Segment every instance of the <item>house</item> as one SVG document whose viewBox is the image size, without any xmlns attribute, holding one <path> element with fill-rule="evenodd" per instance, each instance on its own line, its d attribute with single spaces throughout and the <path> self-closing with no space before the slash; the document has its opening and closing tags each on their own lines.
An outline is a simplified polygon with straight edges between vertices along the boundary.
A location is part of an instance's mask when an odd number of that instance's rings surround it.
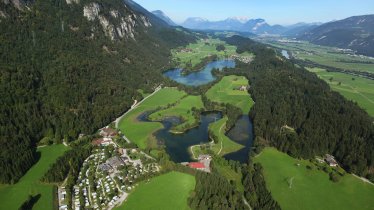
<svg viewBox="0 0 374 210">
<path fill-rule="evenodd" d="M 102 128 L 100 131 L 100 134 L 101 136 L 109 138 L 114 137 L 119 134 L 118 133 L 115 129 L 113 129 L 108 127 L 104 127 L 106 128 Z"/>
<path fill-rule="evenodd" d="M 118 168 L 120 166 L 124 166 L 125 164 L 122 158 L 117 156 L 115 156 L 113 157 L 108 159 L 106 162 L 108 164 L 113 168 Z"/>
<path fill-rule="evenodd" d="M 241 91 L 246 91 L 250 88 L 247 86 L 243 85 L 238 89 Z"/>
<path fill-rule="evenodd" d="M 332 167 L 334 167 L 338 166 L 338 164 L 335 159 L 334 156 L 327 154 L 326 155 L 325 160 L 327 164 L 328 164 Z"/>
<path fill-rule="evenodd" d="M 107 163 L 102 163 L 104 164 L 100 164 L 98 167 L 99 170 L 104 171 L 108 171 L 112 170 L 112 169 L 111 165 Z"/>
</svg>

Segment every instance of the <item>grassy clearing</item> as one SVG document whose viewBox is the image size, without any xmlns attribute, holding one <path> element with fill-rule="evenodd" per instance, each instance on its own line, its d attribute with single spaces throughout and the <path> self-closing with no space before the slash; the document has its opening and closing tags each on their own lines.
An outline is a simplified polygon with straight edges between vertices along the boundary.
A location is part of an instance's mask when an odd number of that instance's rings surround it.
<svg viewBox="0 0 374 210">
<path fill-rule="evenodd" d="M 0 185 L 0 209 L 18 209 L 22 204 L 27 199 L 29 195 L 34 195 L 41 194 L 40 198 L 34 206 L 33 210 L 53 209 L 53 186 L 49 184 L 40 183 L 40 179 L 45 173 L 49 168 L 50 165 L 54 163 L 56 159 L 69 149 L 63 145 L 53 145 L 40 148 L 37 151 L 41 153 L 41 157 L 39 161 L 21 178 L 19 182 L 14 185 Z"/>
<path fill-rule="evenodd" d="M 180 100 L 176 105 L 166 109 L 153 113 L 150 117 L 151 120 L 156 120 L 158 121 L 164 119 L 164 118 L 174 116 L 179 117 L 182 119 L 183 123 L 180 124 L 171 129 L 172 132 L 183 132 L 188 129 L 198 124 L 198 119 L 195 118 L 194 113 L 192 110 L 193 108 L 198 109 L 200 109 L 204 107 L 201 97 L 202 96 L 194 96 L 190 95 Z"/>
<path fill-rule="evenodd" d="M 346 174 L 337 184 L 329 180 L 329 175 L 325 172 L 315 169 L 307 169 L 306 166 L 313 164 L 309 161 L 305 160 L 298 160 L 291 157 L 284 153 L 280 152 L 273 148 L 265 148 L 261 154 L 253 159 L 256 162 L 260 162 L 264 169 L 264 174 L 267 186 L 276 201 L 278 201 L 282 209 L 290 210 L 309 209 L 336 209 L 343 210 L 358 209 L 363 210 L 368 209 L 373 209 L 374 203 L 374 186 L 370 184 L 366 183 L 350 174 Z M 295 165 L 299 162 L 299 166 Z"/>
<path fill-rule="evenodd" d="M 136 144 L 142 149 L 145 149 L 150 143 L 152 139 L 152 133 L 162 128 L 162 124 L 158 122 L 139 122 L 137 119 L 138 116 L 145 112 L 150 111 L 163 107 L 167 107 L 167 105 L 175 103 L 187 94 L 174 88 L 164 88 L 151 97 L 150 97 L 145 101 L 129 113 L 121 120 L 119 124 L 119 128 L 122 133 L 126 134 L 126 137 Z"/>
<path fill-rule="evenodd" d="M 135 209 L 140 210 L 162 210 L 189 209 L 187 202 L 187 198 L 189 197 L 190 193 L 195 187 L 195 178 L 191 175 L 178 172 L 171 172 L 166 174 L 156 177 L 152 179 L 148 182 L 145 181 L 139 184 L 129 196 L 123 205 L 115 209 L 118 210 L 124 210 L 128 209 L 131 210 Z"/>
<path fill-rule="evenodd" d="M 298 59 L 305 60 L 309 60 L 316 63 L 332 67 L 349 70 L 355 71 L 359 71 L 368 72 L 374 73 L 374 65 L 373 60 L 366 57 L 355 56 L 343 53 L 336 48 L 324 46 L 315 45 L 307 42 L 294 43 L 273 42 L 266 42 L 276 47 L 287 50 L 292 52 L 293 56 Z"/>
<path fill-rule="evenodd" d="M 238 55 L 236 52 L 236 46 L 229 45 L 222 41 L 218 39 L 202 39 L 197 41 L 197 43 L 192 43 L 185 47 L 185 49 L 189 49 L 191 52 L 181 51 L 177 49 L 172 50 L 173 59 L 177 62 L 180 63 L 182 68 L 187 66 L 184 64 L 191 62 L 192 66 L 194 66 L 199 63 L 205 58 L 212 55 L 217 55 L 219 59 L 223 59 L 227 58 L 232 55 Z M 216 46 L 221 44 L 225 46 L 225 51 L 217 51 Z M 239 56 L 254 56 L 248 53 L 244 53 Z"/>
<path fill-rule="evenodd" d="M 207 98 L 214 102 L 223 103 L 229 103 L 242 109 L 243 114 L 247 114 L 254 103 L 247 91 L 241 91 L 237 89 L 243 86 L 248 86 L 248 81 L 245 77 L 232 75 L 233 76 L 229 76 L 223 77 L 221 81 L 208 90 L 206 94 Z"/>
<path fill-rule="evenodd" d="M 332 89 L 340 93 L 349 100 L 355 101 L 362 108 L 367 111 L 370 115 L 374 117 L 374 81 L 372 80 L 359 77 L 336 72 L 327 72 L 326 70 L 317 68 L 310 68 L 307 69 L 317 74 L 320 78 L 324 80 L 329 84 Z"/>
</svg>

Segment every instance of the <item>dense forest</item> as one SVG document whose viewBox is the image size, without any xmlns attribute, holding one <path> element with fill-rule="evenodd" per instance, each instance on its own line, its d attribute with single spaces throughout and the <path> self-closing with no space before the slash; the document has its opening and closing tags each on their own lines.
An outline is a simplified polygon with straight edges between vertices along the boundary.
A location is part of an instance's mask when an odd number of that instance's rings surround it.
<svg viewBox="0 0 374 210">
<path fill-rule="evenodd" d="M 29 4 L 27 9 L 17 8 L 7 1 L 0 1 L 0 10 L 7 16 L 1 17 L 0 28 L 0 61 L 0 105 L 0 142 L 3 148 L 0 153 L 0 183 L 15 183 L 37 160 L 35 146 L 41 138 L 46 137 L 55 142 L 72 141 L 80 134 L 90 134 L 111 121 L 125 111 L 133 103 L 133 99 L 142 97 L 136 89 L 150 90 L 162 82 L 163 78 L 161 74 L 157 73 L 169 65 L 170 49 L 180 45 L 185 45 L 195 39 L 191 34 L 151 22 L 153 26 L 148 28 L 140 21 L 135 24 L 135 38 L 118 38 L 111 40 L 102 29 L 98 20 L 89 21 L 83 15 L 83 6 L 91 1 L 87 0 L 68 5 L 65 0 L 46 1 L 38 0 Z M 129 7 L 125 7 L 123 1 L 115 0 L 106 1 L 98 0 L 100 7 L 100 14 L 114 24 L 118 24 L 109 14 L 109 10 L 113 9 L 118 10 L 120 15 L 134 13 Z"/>
<path fill-rule="evenodd" d="M 242 197 L 240 193 L 236 191 L 235 186 L 231 185 L 226 178 L 219 174 L 215 173 L 210 174 L 202 172 L 198 172 L 195 177 L 196 177 L 196 185 L 193 194 L 189 199 L 188 203 L 192 209 L 246 209 L 243 202 Z"/>
<path fill-rule="evenodd" d="M 349 101 L 338 93 L 331 90 L 329 86 L 314 74 L 302 68 L 297 67 L 292 63 L 275 55 L 272 49 L 249 39 L 237 36 L 225 39 L 230 44 L 238 46 L 238 52 L 250 51 L 254 53 L 256 57 L 250 65 L 237 62 L 237 68 L 229 72 L 246 76 L 250 81 L 251 85 L 250 92 L 255 104 L 250 111 L 250 115 L 254 122 L 255 142 L 257 149 L 267 145 L 273 146 L 295 157 L 312 158 L 317 155 L 333 154 L 344 168 L 350 172 L 365 176 L 374 181 L 374 132 L 373 119 L 353 102 Z"/>
</svg>

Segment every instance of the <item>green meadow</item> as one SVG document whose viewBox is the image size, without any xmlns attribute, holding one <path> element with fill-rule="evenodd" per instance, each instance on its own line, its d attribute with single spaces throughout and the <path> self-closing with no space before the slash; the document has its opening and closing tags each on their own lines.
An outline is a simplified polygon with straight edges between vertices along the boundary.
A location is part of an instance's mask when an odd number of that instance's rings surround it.
<svg viewBox="0 0 374 210">
<path fill-rule="evenodd" d="M 191 62 L 192 66 L 194 66 L 199 63 L 205 58 L 212 55 L 217 55 L 219 59 L 223 59 L 227 58 L 232 55 L 238 55 L 236 52 L 237 47 L 232 45 L 228 45 L 227 43 L 217 39 L 208 38 L 210 39 L 200 39 L 195 43 L 191 43 L 184 48 L 192 51 L 188 52 L 180 51 L 180 49 L 176 49 L 172 50 L 173 60 L 183 65 L 179 67 L 185 67 L 184 64 Z M 217 45 L 225 45 L 225 51 L 217 51 Z M 244 53 L 239 56 L 253 56 L 252 54 L 248 53 Z"/>
<path fill-rule="evenodd" d="M 13 185 L 0 185 L 0 209 L 8 210 L 17 209 L 27 200 L 29 195 L 33 195 L 34 196 L 40 194 L 41 196 L 32 209 L 37 210 L 53 209 L 53 185 L 41 183 L 39 180 L 46 172 L 49 168 L 50 165 L 54 163 L 56 159 L 69 149 L 67 147 L 61 144 L 62 145 L 55 145 L 38 148 L 38 152 L 40 152 L 41 156 L 39 161 L 19 180 L 19 182 Z"/>
<path fill-rule="evenodd" d="M 347 70 L 356 71 L 361 71 L 374 73 L 374 64 L 373 60 L 366 57 L 362 57 L 358 56 L 350 55 L 342 52 L 336 48 L 332 47 L 315 45 L 311 43 L 307 42 L 292 42 L 286 43 L 274 41 L 265 41 L 265 42 L 278 48 L 287 50 L 292 52 L 292 55 L 298 59 L 305 60 L 309 60 L 316 63 L 327 66 L 334 67 Z"/>
<path fill-rule="evenodd" d="M 174 88 L 163 88 L 155 94 L 147 99 L 124 117 L 123 117 L 119 123 L 119 128 L 122 133 L 126 134 L 126 137 L 130 139 L 134 143 L 138 145 L 141 149 L 145 149 L 148 146 L 152 145 L 153 133 L 158 130 L 162 128 L 162 124 L 158 122 L 141 122 L 137 120 L 138 116 L 145 112 L 149 111 L 153 111 L 159 108 L 164 108 L 175 103 L 187 94 Z"/>
<path fill-rule="evenodd" d="M 166 109 L 161 110 L 154 113 L 149 116 L 151 120 L 155 121 L 159 121 L 167 117 L 176 116 L 176 117 L 180 117 L 182 119 L 182 123 L 178 125 L 171 129 L 172 132 L 183 132 L 188 129 L 195 125 L 197 125 L 199 121 L 199 118 L 195 118 L 192 108 L 199 109 L 203 108 L 204 106 L 202 101 L 201 96 L 194 96 L 190 95 L 183 98 L 179 101 L 177 103 L 175 106 L 172 106 Z"/>
<path fill-rule="evenodd" d="M 122 206 L 115 208 L 117 210 L 162 210 L 172 210 L 179 209 L 181 210 L 190 209 L 188 205 L 187 200 L 191 193 L 195 187 L 195 178 L 191 175 L 178 172 L 169 172 L 169 173 L 153 178 L 149 182 L 145 181 L 141 182 L 131 193 L 127 199 Z"/>
<path fill-rule="evenodd" d="M 328 83 L 333 90 L 338 92 L 349 100 L 356 102 L 362 108 L 368 112 L 368 114 L 374 117 L 374 81 L 369 79 L 337 72 L 327 72 L 326 70 L 317 68 L 309 68 L 308 70 L 315 73 L 322 79 Z"/>
<path fill-rule="evenodd" d="M 273 148 L 265 148 L 259 155 L 254 158 L 254 162 L 258 162 L 262 164 L 267 187 L 271 192 L 273 197 L 280 205 L 282 209 L 289 210 L 298 210 L 302 209 L 307 210 L 313 210 L 317 209 L 322 210 L 329 210 L 333 209 L 346 210 L 358 209 L 363 210 L 372 210 L 374 206 L 374 185 L 364 182 L 350 174 L 345 174 L 337 183 L 330 181 L 329 176 L 326 172 L 316 169 L 307 169 L 306 165 L 313 165 L 309 160 L 297 160 Z"/>
<path fill-rule="evenodd" d="M 211 88 L 207 91 L 206 95 L 209 100 L 220 103 L 229 103 L 237 107 L 242 108 L 243 114 L 247 114 L 254 103 L 248 92 L 249 91 L 242 91 L 237 89 L 243 86 L 248 86 L 248 81 L 245 77 L 232 75 L 233 76 L 227 76 L 223 77 L 221 81 L 216 84 Z"/>
</svg>

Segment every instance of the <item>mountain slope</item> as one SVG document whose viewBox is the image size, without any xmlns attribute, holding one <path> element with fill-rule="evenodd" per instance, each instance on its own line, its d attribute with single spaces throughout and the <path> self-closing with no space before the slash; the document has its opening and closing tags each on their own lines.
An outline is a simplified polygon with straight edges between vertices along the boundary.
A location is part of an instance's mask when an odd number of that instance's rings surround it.
<svg viewBox="0 0 374 210">
<path fill-rule="evenodd" d="M 160 10 L 155 10 L 157 11 L 152 11 L 152 13 L 162 20 L 164 21 L 171 26 L 177 26 L 177 24 L 170 19 L 165 13 Z"/>
<path fill-rule="evenodd" d="M 37 0 L 26 6 L 24 1 L 12 0 L 0 0 L 0 7 L 0 31 L 5 32 L 0 34 L 0 98 L 0 143 L 2 147 L 0 154 L 0 183 L 14 183 L 37 161 L 35 146 L 43 137 L 43 142 L 73 141 L 80 134 L 90 134 L 111 121 L 131 106 L 133 99 L 141 97 L 137 89 L 150 90 L 161 83 L 163 78 L 159 72 L 169 64 L 170 48 L 195 40 L 190 34 L 169 28 L 165 22 L 138 6 L 137 10 L 132 9 L 134 5 L 118 0 L 84 0 L 49 1 Z"/>
<path fill-rule="evenodd" d="M 354 50 L 358 53 L 370 56 L 374 56 L 374 15 L 366 15 L 362 16 L 356 16 L 345 19 L 324 24 L 312 30 L 305 33 L 299 37 L 300 39 L 307 40 L 315 44 L 324 45 Z"/>
</svg>

